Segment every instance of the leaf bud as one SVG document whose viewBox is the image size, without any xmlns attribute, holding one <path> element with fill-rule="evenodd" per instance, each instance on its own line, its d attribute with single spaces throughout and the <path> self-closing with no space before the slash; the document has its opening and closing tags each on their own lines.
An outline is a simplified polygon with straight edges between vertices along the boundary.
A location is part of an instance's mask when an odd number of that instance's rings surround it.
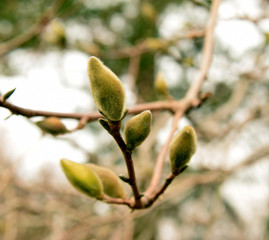
<svg viewBox="0 0 269 240">
<path fill-rule="evenodd" d="M 186 126 L 175 136 L 171 143 L 169 150 L 169 156 L 171 165 L 171 169 L 172 173 L 176 175 L 179 174 L 189 161 L 196 150 L 196 134 L 194 129 L 190 126 Z"/>
<path fill-rule="evenodd" d="M 125 91 L 123 86 L 121 82 L 117 76 L 96 57 L 90 57 L 88 64 L 88 74 L 90 82 L 91 90 L 93 97 L 95 103 L 98 109 L 108 120 L 113 121 L 120 121 L 123 117 L 125 105 Z"/>
<path fill-rule="evenodd" d="M 72 185 L 79 191 L 91 197 L 99 199 L 102 199 L 103 192 L 103 188 L 102 183 L 100 179 L 96 173 L 86 166 L 87 165 L 77 163 L 66 159 L 62 159 L 61 162 L 61 166 L 64 173 L 67 178 Z"/>
<path fill-rule="evenodd" d="M 133 150 L 138 146 L 146 139 L 150 132 L 151 126 L 152 116 L 151 111 L 147 110 L 129 119 L 125 126 L 124 130 L 125 140 L 126 141 L 127 149 L 131 151 Z"/>
</svg>

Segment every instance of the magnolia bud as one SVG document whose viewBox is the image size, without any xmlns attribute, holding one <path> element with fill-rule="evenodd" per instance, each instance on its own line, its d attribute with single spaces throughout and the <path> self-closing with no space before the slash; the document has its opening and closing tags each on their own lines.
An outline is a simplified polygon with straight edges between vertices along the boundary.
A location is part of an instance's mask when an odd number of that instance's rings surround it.
<svg viewBox="0 0 269 240">
<path fill-rule="evenodd" d="M 88 74 L 90 81 L 91 91 L 96 105 L 98 109 L 108 120 L 113 121 L 120 121 L 123 117 L 124 110 L 125 104 L 125 92 L 122 84 L 118 77 L 97 58 L 95 57 L 90 57 L 88 64 Z"/>
<path fill-rule="evenodd" d="M 62 159 L 61 162 L 61 166 L 64 173 L 69 181 L 76 189 L 85 194 L 91 197 L 97 198 L 98 199 L 102 199 L 103 189 L 102 183 L 100 179 L 95 172 L 90 169 L 86 165 L 77 163 L 66 159 Z"/>
<path fill-rule="evenodd" d="M 164 80 L 164 76 L 162 72 L 158 72 L 154 83 L 154 86 L 158 93 L 159 93 L 163 95 L 167 95 L 165 96 L 169 95 L 165 79 Z"/>
<path fill-rule="evenodd" d="M 124 131 L 125 138 L 126 144 L 128 149 L 132 151 L 133 150 L 138 146 L 146 139 L 150 132 L 152 117 L 152 113 L 148 110 L 147 110 L 129 119 L 125 126 Z"/>
<path fill-rule="evenodd" d="M 171 170 L 173 174 L 177 175 L 181 172 L 182 168 L 184 168 L 189 161 L 196 150 L 196 137 L 195 130 L 190 126 L 186 126 L 175 136 L 171 143 L 169 150 L 169 154 L 171 166 Z"/>
<path fill-rule="evenodd" d="M 111 197 L 116 198 L 123 198 L 125 194 L 124 195 L 124 191 L 120 181 L 116 174 L 108 168 L 100 166 L 93 164 L 86 164 L 86 166 L 97 174 L 101 181 L 103 185 L 103 189 L 104 193 Z"/>
<path fill-rule="evenodd" d="M 53 135 L 63 134 L 68 132 L 68 131 L 65 126 L 61 121 L 59 118 L 53 117 L 49 117 L 44 120 L 36 122 L 34 123 L 39 127 L 45 132 L 49 133 Z"/>
</svg>

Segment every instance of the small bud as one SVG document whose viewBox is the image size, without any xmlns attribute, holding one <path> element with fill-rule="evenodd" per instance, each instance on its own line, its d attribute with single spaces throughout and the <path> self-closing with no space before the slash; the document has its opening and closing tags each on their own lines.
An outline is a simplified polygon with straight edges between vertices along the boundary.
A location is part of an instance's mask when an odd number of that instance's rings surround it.
<svg viewBox="0 0 269 240">
<path fill-rule="evenodd" d="M 196 150 L 196 137 L 195 130 L 190 126 L 186 126 L 175 136 L 171 143 L 169 150 L 169 154 L 171 166 L 171 170 L 173 174 L 179 174 L 189 161 Z"/>
<path fill-rule="evenodd" d="M 13 89 L 7 92 L 3 95 L 1 99 L 3 102 L 7 100 L 14 92 L 16 89 L 16 88 Z"/>
<path fill-rule="evenodd" d="M 141 9 L 142 15 L 146 17 L 148 19 L 153 22 L 155 22 L 157 14 L 155 9 L 153 5 L 151 3 L 147 2 L 142 2 Z"/>
<path fill-rule="evenodd" d="M 124 110 L 125 104 L 125 92 L 122 84 L 118 77 L 97 58 L 95 57 L 90 57 L 88 64 L 88 74 L 90 81 L 91 91 L 96 105 L 98 109 L 108 120 L 113 121 L 120 121 L 123 117 Z"/>
<path fill-rule="evenodd" d="M 62 159 L 61 162 L 61 166 L 64 173 L 69 181 L 76 189 L 85 194 L 91 197 L 93 197 L 98 199 L 102 199 L 103 189 L 102 184 L 100 179 L 95 172 L 88 168 L 86 165 L 77 163 L 66 159 Z"/>
<path fill-rule="evenodd" d="M 164 80 L 164 76 L 162 72 L 158 72 L 154 83 L 154 86 L 158 93 L 159 93 L 166 96 L 169 95 L 165 79 Z"/>
<path fill-rule="evenodd" d="M 167 50 L 168 44 L 168 43 L 163 40 L 156 38 L 147 38 L 145 41 L 145 45 L 147 49 L 154 52 L 155 51 L 163 51 Z"/>
<path fill-rule="evenodd" d="M 103 189 L 104 193 L 111 197 L 116 198 L 123 198 L 125 194 L 124 195 L 124 191 L 120 181 L 116 174 L 108 168 L 99 166 L 94 164 L 86 164 L 86 166 L 97 174 L 101 181 L 103 185 Z"/>
<path fill-rule="evenodd" d="M 128 149 L 132 151 L 133 150 L 138 146 L 146 139 L 150 132 L 151 126 L 152 116 L 151 111 L 147 110 L 129 119 L 125 126 L 124 131 L 125 138 L 126 144 Z"/>
<path fill-rule="evenodd" d="M 36 122 L 34 123 L 45 132 L 49 133 L 53 135 L 63 134 L 69 132 L 59 118 L 53 117 L 49 117 L 44 120 Z"/>
</svg>

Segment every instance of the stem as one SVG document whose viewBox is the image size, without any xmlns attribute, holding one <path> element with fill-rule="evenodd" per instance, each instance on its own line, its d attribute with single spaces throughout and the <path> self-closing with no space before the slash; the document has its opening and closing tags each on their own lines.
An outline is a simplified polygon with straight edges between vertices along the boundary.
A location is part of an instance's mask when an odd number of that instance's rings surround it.
<svg viewBox="0 0 269 240">
<path fill-rule="evenodd" d="M 155 167 L 152 178 L 150 184 L 145 193 L 145 195 L 146 197 L 151 199 L 155 192 L 159 184 L 159 182 L 161 178 L 162 170 L 165 162 L 165 158 L 170 144 L 177 129 L 178 120 L 182 117 L 183 113 L 182 111 L 178 111 L 174 117 L 171 131 L 169 136 L 165 144 L 162 148 L 160 153 L 159 153 Z"/>
<path fill-rule="evenodd" d="M 122 152 L 122 153 L 124 157 L 128 172 L 129 180 L 129 185 L 131 186 L 133 193 L 135 201 L 133 208 L 142 208 L 141 195 L 137 186 L 135 172 L 132 157 L 132 152 L 128 150 L 124 141 L 120 133 L 121 122 L 114 122 L 108 121 L 109 126 L 110 130 L 109 131 L 117 143 Z"/>
<path fill-rule="evenodd" d="M 13 114 L 21 115 L 29 118 L 38 116 L 49 117 L 67 118 L 80 120 L 81 119 L 87 119 L 87 122 L 91 122 L 103 117 L 101 114 L 96 112 L 92 113 L 68 113 L 54 112 L 38 110 L 29 109 L 20 107 L 11 103 L 8 101 L 1 101 L 0 99 L 0 107 L 3 107 L 10 110 Z M 130 108 L 128 114 L 136 114 L 141 112 L 145 110 L 158 111 L 169 110 L 167 111 L 174 112 L 176 108 L 177 109 L 181 107 L 181 102 L 179 101 L 156 101 L 158 102 L 153 102 L 140 104 Z"/>
<path fill-rule="evenodd" d="M 158 199 L 160 195 L 164 193 L 164 192 L 174 179 L 177 175 L 174 175 L 172 172 L 171 175 L 167 178 L 166 179 L 164 183 L 161 187 L 151 199 L 149 199 L 149 200 L 145 207 L 149 207 Z"/>
</svg>

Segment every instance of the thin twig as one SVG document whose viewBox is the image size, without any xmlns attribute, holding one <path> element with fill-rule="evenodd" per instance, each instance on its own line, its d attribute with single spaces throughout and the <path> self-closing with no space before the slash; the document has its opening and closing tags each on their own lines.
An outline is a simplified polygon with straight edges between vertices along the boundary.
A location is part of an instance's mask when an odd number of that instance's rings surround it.
<svg viewBox="0 0 269 240">
<path fill-rule="evenodd" d="M 34 23 L 30 28 L 25 31 L 24 31 L 19 35 L 5 42 L 0 44 L 0 56 L 4 55 L 12 50 L 17 48 L 42 32 L 44 28 L 51 20 L 55 18 L 55 14 L 57 11 L 61 6 L 64 1 L 62 0 L 57 0 L 53 2 L 52 6 L 48 7 L 45 12 L 41 15 L 39 19 L 35 21 L 35 25 Z"/>
<path fill-rule="evenodd" d="M 186 97 L 192 100 L 192 101 L 196 100 L 199 92 L 206 77 L 210 67 L 212 59 L 214 42 L 214 30 L 218 14 L 218 10 L 221 0 L 214 0 L 211 7 L 209 20 L 208 21 L 205 34 L 204 44 L 202 54 L 201 62 L 199 70 L 197 77 L 189 89 L 186 95 Z"/>
<path fill-rule="evenodd" d="M 21 115 L 29 118 L 38 116 L 49 117 L 67 118 L 80 120 L 81 119 L 87 119 L 87 122 L 95 121 L 100 118 L 103 117 L 100 113 L 96 112 L 92 113 L 68 113 L 54 112 L 48 111 L 36 110 L 20 107 L 11 103 L 8 101 L 1 101 L 0 99 L 0 107 L 3 107 L 10 110 L 13 114 Z M 169 110 L 167 111 L 173 112 L 181 106 L 181 102 L 179 101 L 156 101 L 158 102 L 153 102 L 140 104 L 130 108 L 128 114 L 136 114 L 141 112 L 145 110 L 158 111 Z"/>
<path fill-rule="evenodd" d="M 137 185 L 134 167 L 132 157 L 132 152 L 128 150 L 124 141 L 121 136 L 120 129 L 121 123 L 119 122 L 112 122 L 108 121 L 109 127 L 109 132 L 113 137 L 117 143 L 121 150 L 124 157 L 128 172 L 129 177 L 129 181 L 128 182 L 132 189 L 134 197 L 135 202 L 133 206 L 131 207 L 136 208 L 140 208 L 142 207 L 141 196 Z"/>
<path fill-rule="evenodd" d="M 170 144 L 177 129 L 178 120 L 182 117 L 183 112 L 178 111 L 176 115 L 174 117 L 171 131 L 169 136 L 165 144 L 162 148 L 161 151 L 158 156 L 153 174 L 150 184 L 145 193 L 146 194 L 144 194 L 147 199 L 151 199 L 157 190 L 158 185 L 161 178 L 163 166 L 164 166 L 166 155 Z"/>
<path fill-rule="evenodd" d="M 203 50 L 202 59 L 199 72 L 196 81 L 194 81 L 183 100 L 182 101 L 182 108 L 178 109 L 175 114 L 171 131 L 169 136 L 166 142 L 158 156 L 151 182 L 145 193 L 146 198 L 151 199 L 156 191 L 160 181 L 167 151 L 172 140 L 174 133 L 176 132 L 179 119 L 180 119 L 189 107 L 199 105 L 201 101 L 198 98 L 198 94 L 208 72 L 210 65 L 212 57 L 213 49 L 213 34 L 216 21 L 218 8 L 221 0 L 215 0 L 212 4 L 210 15 L 205 35 L 205 40 Z"/>
</svg>

